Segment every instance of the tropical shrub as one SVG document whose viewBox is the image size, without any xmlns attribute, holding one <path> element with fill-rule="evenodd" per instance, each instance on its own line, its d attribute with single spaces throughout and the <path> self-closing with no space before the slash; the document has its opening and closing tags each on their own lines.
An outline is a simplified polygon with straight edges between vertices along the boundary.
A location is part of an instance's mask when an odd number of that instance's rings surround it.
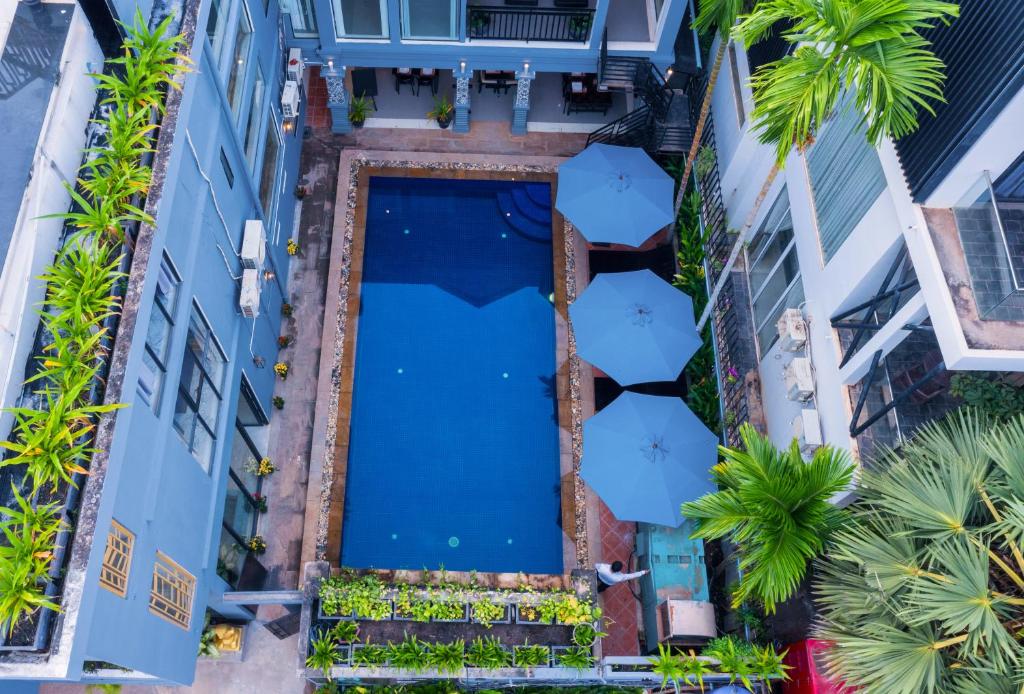
<svg viewBox="0 0 1024 694">
<path fill-rule="evenodd" d="M 385 587 L 378 577 L 372 574 L 359 577 L 354 577 L 348 574 L 324 578 L 319 587 L 319 596 L 323 613 L 329 616 L 340 615 L 345 617 L 354 613 L 359 619 L 380 620 L 388 618 L 391 612 L 390 603 L 383 597 Z"/>
<path fill-rule="evenodd" d="M 517 667 L 527 668 L 547 666 L 549 661 L 549 650 L 547 646 L 537 645 L 525 644 L 514 647 L 514 662 Z"/>
<path fill-rule="evenodd" d="M 473 620 L 488 628 L 496 621 L 501 620 L 505 617 L 506 605 L 502 603 L 493 602 L 486 598 L 482 598 L 472 603 L 471 608 Z"/>
<path fill-rule="evenodd" d="M 388 655 L 388 649 L 384 646 L 368 643 L 352 651 L 352 661 L 354 666 L 359 667 L 379 667 L 387 663 Z"/>
<path fill-rule="evenodd" d="M 357 622 L 349 620 L 343 620 L 338 622 L 331 628 L 329 633 L 336 642 L 341 643 L 350 643 L 356 640 L 359 630 L 359 626 Z"/>
<path fill-rule="evenodd" d="M 75 230 L 41 276 L 46 285 L 44 305 L 39 313 L 46 342 L 36 373 L 25 382 L 33 386 L 38 405 L 10 409 L 15 421 L 9 440 L 0 444 L 14 455 L 0 461 L 0 467 L 19 466 L 24 472 L 21 489 L 29 492 L 25 498 L 40 499 L 44 509 L 33 518 L 8 513 L 1 526 L 8 545 L 0 549 L 0 622 L 12 632 L 19 621 L 40 608 L 60 609 L 44 595 L 54 555 L 60 511 L 43 497 L 56 498 L 62 485 L 76 485 L 75 475 L 86 474 L 93 452 L 93 436 L 97 418 L 121 405 L 95 405 L 93 395 L 102 385 L 100 373 L 108 355 L 110 334 L 105 321 L 119 311 L 120 303 L 113 293 L 123 274 L 119 272 L 125 228 L 134 223 L 153 221 L 135 202 L 147 193 L 152 172 L 145 163 L 155 133 L 154 116 L 162 113 L 165 90 L 178 87 L 176 80 L 187 68 L 188 58 L 176 52 L 181 37 L 166 37 L 170 16 L 152 31 L 138 12 L 123 44 L 124 55 L 110 61 L 111 73 L 91 75 L 104 93 L 106 145 L 89 149 L 76 188 L 67 187 L 75 205 L 71 211 L 47 216 L 62 219 Z"/>
<path fill-rule="evenodd" d="M 808 563 L 822 551 L 829 534 L 840 526 L 846 514 L 829 502 L 830 498 L 850 485 L 855 469 L 844 450 L 824 446 L 818 449 L 810 462 L 804 462 L 795 439 L 789 449 L 781 450 L 747 423 L 739 429 L 745 450 L 718 447 L 723 460 L 711 469 L 719 490 L 682 505 L 682 514 L 696 522 L 694 537 L 713 539 L 728 537 L 738 548 L 741 579 L 733 595 L 734 608 L 751 598 L 762 603 L 769 612 L 794 593 L 807 571 Z"/>
<path fill-rule="evenodd" d="M 573 646 L 558 654 L 557 661 L 560 666 L 565 667 L 573 668 L 577 670 L 584 670 L 593 667 L 595 662 L 590 649 L 580 646 Z"/>
<path fill-rule="evenodd" d="M 960 372 L 953 375 L 950 382 L 950 394 L 963 400 L 966 405 L 976 408 L 987 417 L 994 420 L 1010 419 L 1024 412 L 1024 389 L 995 379 L 992 375 L 983 373 Z"/>
<path fill-rule="evenodd" d="M 465 640 L 459 639 L 450 643 L 436 643 L 429 646 L 428 651 L 427 663 L 440 673 L 457 673 L 464 667 L 465 655 Z"/>
<path fill-rule="evenodd" d="M 333 667 L 339 660 L 337 649 L 337 643 L 330 633 L 324 633 L 310 641 L 310 652 L 306 660 L 306 667 L 319 670 L 323 672 L 325 677 L 330 677 L 330 672 Z"/>
<path fill-rule="evenodd" d="M 413 635 L 407 635 L 403 641 L 396 645 L 388 643 L 388 661 L 392 667 L 408 670 L 414 672 L 422 672 L 430 666 L 430 650 L 428 645 Z"/>
<path fill-rule="evenodd" d="M 993 425 L 975 412 L 963 411 L 920 430 L 910 442 L 884 456 L 861 480 L 861 499 L 850 507 L 851 524 L 836 534 L 824 559 L 819 564 L 815 589 L 821 620 L 816 633 L 834 644 L 824 656 L 830 673 L 867 694 L 1007 693 L 1018 691 L 1024 652 L 1024 554 L 1024 417 Z"/>
</svg>

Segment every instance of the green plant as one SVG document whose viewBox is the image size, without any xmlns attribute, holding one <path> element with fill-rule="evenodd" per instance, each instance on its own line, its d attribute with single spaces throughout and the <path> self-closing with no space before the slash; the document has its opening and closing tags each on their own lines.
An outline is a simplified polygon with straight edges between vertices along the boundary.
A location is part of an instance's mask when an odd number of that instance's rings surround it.
<svg viewBox="0 0 1024 694">
<path fill-rule="evenodd" d="M 594 659 L 589 648 L 578 646 L 573 646 L 560 653 L 557 657 L 558 664 L 563 667 L 572 668 L 581 671 L 593 667 L 594 663 Z"/>
<path fill-rule="evenodd" d="M 375 644 L 367 643 L 359 648 L 353 649 L 352 656 L 353 665 L 357 667 L 368 667 L 372 668 L 379 667 L 387 663 L 389 653 L 387 647 Z"/>
<path fill-rule="evenodd" d="M 279 410 L 283 409 L 285 402 L 284 398 L 280 396 L 274 396 L 272 399 L 272 403 L 275 408 Z"/>
<path fill-rule="evenodd" d="M 310 643 L 310 653 L 306 660 L 306 667 L 319 670 L 323 672 L 324 676 L 329 678 L 331 670 L 338 661 L 337 644 L 333 637 L 328 633 L 323 633 L 317 638 L 313 639 Z"/>
<path fill-rule="evenodd" d="M 450 643 L 435 643 L 429 647 L 427 660 L 428 664 L 440 673 L 446 673 L 450 674 L 459 672 L 464 667 L 465 659 L 465 644 L 462 638 Z"/>
<path fill-rule="evenodd" d="M 485 638 L 479 637 L 475 638 L 466 653 L 466 661 L 470 666 L 487 669 L 495 669 L 509 667 L 512 663 L 512 653 L 504 647 L 499 639 L 490 636 Z"/>
<path fill-rule="evenodd" d="M 433 618 L 438 620 L 453 621 L 461 620 L 465 618 L 465 604 L 463 603 L 459 594 L 450 594 L 444 597 L 434 597 L 429 601 L 430 607 L 430 612 Z"/>
<path fill-rule="evenodd" d="M 763 681 L 767 681 L 771 679 L 780 678 L 785 680 L 789 679 L 787 671 L 791 667 L 782 663 L 787 652 L 777 653 L 773 644 L 762 646 L 752 645 L 752 655 L 748 660 L 750 672 Z"/>
<path fill-rule="evenodd" d="M 283 316 L 288 317 L 292 316 L 294 310 L 292 304 L 287 302 L 283 302 L 281 308 L 281 312 Z"/>
<path fill-rule="evenodd" d="M 598 639 L 608 635 L 600 630 L 594 624 L 588 623 L 580 623 L 573 627 L 573 642 L 578 646 L 590 648 Z"/>
<path fill-rule="evenodd" d="M 359 624 L 355 621 L 343 620 L 337 622 L 330 630 L 329 635 L 339 644 L 350 643 L 356 640 L 359 632 Z"/>
<path fill-rule="evenodd" d="M 430 656 L 428 646 L 413 635 L 407 635 L 403 641 L 396 645 L 388 643 L 388 659 L 392 667 L 417 672 L 422 672 L 430 666 L 429 660 Z"/>
<path fill-rule="evenodd" d="M 369 113 L 371 104 L 368 98 L 361 96 L 355 96 L 350 101 L 349 120 L 354 124 L 360 125 L 364 123 Z"/>
<path fill-rule="evenodd" d="M 738 606 L 749 599 L 759 600 L 770 613 L 794 592 L 807 571 L 807 563 L 821 553 L 828 535 L 840 526 L 845 513 L 828 502 L 831 497 L 849 486 L 855 471 L 845 451 L 826 446 L 818 449 L 809 463 L 802 459 L 796 440 L 787 450 L 781 450 L 747 423 L 739 428 L 744 450 L 719 447 L 723 460 L 711 470 L 719 490 L 682 505 L 683 515 L 696 521 L 694 537 L 709 539 L 728 537 L 737 545 L 742 578 L 733 596 L 733 605 Z"/>
<path fill-rule="evenodd" d="M 268 509 L 268 504 L 266 496 L 256 492 L 253 496 L 253 500 L 256 509 L 258 513 L 267 513 Z"/>
<path fill-rule="evenodd" d="M 427 118 L 433 120 L 440 122 L 445 122 L 450 120 L 455 109 L 445 94 L 434 98 L 434 106 L 427 114 Z"/>
<path fill-rule="evenodd" d="M 725 652 L 730 650 L 736 652 L 740 657 L 748 659 L 753 657 L 754 653 L 754 648 L 753 644 L 734 635 L 728 634 L 710 640 L 704 646 L 701 651 L 701 655 L 708 657 L 717 658 L 717 653 Z"/>
<path fill-rule="evenodd" d="M 709 173 L 714 170 L 717 165 L 717 154 L 713 148 L 707 145 L 703 145 L 698 149 L 695 164 L 696 176 L 700 179 L 706 178 Z"/>
<path fill-rule="evenodd" d="M 662 676 L 662 688 L 664 688 L 671 682 L 674 689 L 678 692 L 678 684 L 680 679 L 684 676 L 685 672 L 683 661 L 681 657 L 672 652 L 671 648 L 663 644 L 659 644 L 658 649 L 658 656 L 653 656 L 648 658 L 648 662 L 652 665 L 652 671 L 656 674 Z"/>
<path fill-rule="evenodd" d="M 821 623 L 815 634 L 834 645 L 823 654 L 830 674 L 867 694 L 925 694 L 1011 691 L 1010 683 L 1019 677 L 1024 638 L 1021 620 L 1024 592 L 1024 417 L 993 423 L 966 407 L 943 421 L 922 428 L 899 449 L 883 455 L 861 479 L 860 499 L 850 507 L 851 523 L 834 537 L 826 557 L 817 565 L 815 589 Z"/>
<path fill-rule="evenodd" d="M 484 626 L 486 628 L 490 628 L 494 622 L 504 618 L 506 609 L 506 605 L 502 603 L 494 602 L 484 598 L 471 603 L 472 619 Z"/>
<path fill-rule="evenodd" d="M 248 540 L 247 546 L 250 551 L 256 554 L 264 554 L 267 548 L 267 542 L 259 535 L 255 535 Z"/>
<path fill-rule="evenodd" d="M 103 694 L 117 694 L 122 691 L 123 685 L 119 684 L 93 684 L 88 686 L 86 690 L 87 694 L 91 694 L 97 690 Z"/>
<path fill-rule="evenodd" d="M 741 646 L 738 640 L 731 638 L 717 639 L 713 647 L 705 648 L 703 652 L 706 656 L 713 658 L 718 661 L 718 671 L 729 676 L 730 683 L 735 683 L 738 678 L 746 689 L 752 690 L 753 686 L 750 679 L 753 672 L 751 661 L 753 650 L 749 645 Z"/>
<path fill-rule="evenodd" d="M 471 8 L 470 17 L 470 25 L 472 32 L 479 33 L 489 26 L 490 22 L 490 16 L 487 12 L 472 10 Z"/>
<path fill-rule="evenodd" d="M 550 654 L 548 647 L 540 645 L 533 645 L 526 643 L 526 644 L 514 647 L 514 662 L 517 667 L 528 668 L 547 666 Z"/>
<path fill-rule="evenodd" d="M 348 574 L 324 578 L 319 587 L 319 596 L 324 614 L 331 616 L 355 614 L 358 618 L 378 621 L 388 618 L 391 608 L 387 600 L 383 598 L 385 587 L 378 577 L 372 574 L 359 577 Z"/>
<path fill-rule="evenodd" d="M 122 405 L 93 405 L 93 395 L 100 382 L 99 371 L 106 358 L 110 336 L 104 322 L 120 310 L 119 300 L 113 295 L 124 276 L 119 272 L 124 226 L 136 222 L 153 222 L 133 201 L 147 193 L 152 172 L 145 163 L 156 126 L 149 122 L 154 110 L 162 111 L 164 89 L 177 86 L 176 78 L 187 69 L 188 58 L 175 52 L 181 37 L 166 37 L 169 18 L 151 30 L 137 11 L 133 26 L 127 28 L 123 56 L 109 62 L 118 69 L 112 73 L 92 76 L 106 95 L 103 122 L 106 139 L 104 146 L 90 149 L 76 188 L 67 187 L 75 206 L 70 211 L 46 216 L 63 220 L 75 229 L 40 278 L 46 283 L 45 300 L 40 313 L 41 333 L 46 339 L 35 375 L 29 378 L 40 406 L 11 409 L 14 421 L 10 439 L 0 445 L 14 454 L 0 462 L 0 467 L 18 466 L 24 474 L 19 488 L 30 492 L 18 500 L 19 510 L 8 514 L 1 527 L 6 543 L 0 550 L 0 620 L 12 633 L 19 621 L 41 608 L 57 611 L 59 607 L 45 594 L 60 518 L 53 504 L 32 513 L 22 502 L 34 498 L 46 486 L 55 494 L 62 485 L 76 485 L 75 475 L 85 474 L 93 453 L 92 438 L 98 418 Z"/>
<path fill-rule="evenodd" d="M 695 684 L 704 692 L 704 676 L 715 672 L 715 668 L 709 663 L 696 656 L 691 649 L 688 657 L 682 658 L 682 678 L 689 687 Z"/>
<path fill-rule="evenodd" d="M 577 37 L 585 37 L 586 33 L 589 29 L 591 25 L 591 18 L 589 14 L 584 14 L 580 15 L 575 15 L 570 18 L 569 25 L 570 32 Z"/>
<path fill-rule="evenodd" d="M 975 408 L 985 416 L 995 421 L 1011 419 L 1024 412 L 1024 389 L 995 379 L 992 374 L 965 372 L 958 372 L 951 377 L 949 393 L 963 399 L 965 404 Z"/>
<path fill-rule="evenodd" d="M 220 652 L 217 646 L 217 638 L 215 633 L 209 625 L 208 619 L 207 624 L 201 635 L 198 650 L 198 656 L 205 657 L 216 658 L 220 656 Z"/>
</svg>

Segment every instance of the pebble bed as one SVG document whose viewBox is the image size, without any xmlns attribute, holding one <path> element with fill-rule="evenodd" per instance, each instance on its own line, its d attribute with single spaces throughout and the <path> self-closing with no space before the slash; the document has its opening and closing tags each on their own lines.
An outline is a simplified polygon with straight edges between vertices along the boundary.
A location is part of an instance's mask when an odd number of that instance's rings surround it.
<svg viewBox="0 0 1024 694">
<path fill-rule="evenodd" d="M 331 377 L 331 393 L 328 405 L 328 416 L 316 542 L 316 559 L 334 564 L 335 560 L 326 554 L 329 514 L 334 471 L 334 447 L 336 439 L 342 362 L 347 317 L 355 212 L 357 204 L 359 171 L 362 167 L 426 169 L 437 171 L 453 171 L 464 170 L 506 173 L 555 173 L 557 169 L 551 166 L 482 164 L 454 162 L 425 162 L 407 159 L 395 160 L 357 158 L 352 160 L 349 170 L 349 182 L 346 202 L 341 274 Z M 568 337 L 568 354 L 572 419 L 571 424 L 574 483 L 577 560 L 580 566 L 590 566 L 586 528 L 586 489 L 579 474 L 582 451 L 582 415 L 580 391 L 580 365 L 575 349 L 575 341 L 570 329 Z M 575 232 L 571 224 L 566 221 L 563 235 L 565 248 L 565 275 L 567 303 L 572 304 L 576 294 L 574 240 Z M 325 329 L 330 323 L 325 320 Z"/>
</svg>

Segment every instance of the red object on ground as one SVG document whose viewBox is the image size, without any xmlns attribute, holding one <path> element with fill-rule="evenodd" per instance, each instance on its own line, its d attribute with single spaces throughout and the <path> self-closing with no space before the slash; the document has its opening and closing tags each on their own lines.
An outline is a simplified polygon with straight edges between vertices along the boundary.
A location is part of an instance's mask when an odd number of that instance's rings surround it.
<svg viewBox="0 0 1024 694">
<path fill-rule="evenodd" d="M 827 676 L 819 654 L 828 649 L 828 642 L 815 639 L 807 639 L 789 645 L 783 662 L 791 668 L 787 673 L 789 679 L 784 682 L 782 688 L 783 694 L 852 694 L 855 690 L 841 683 L 836 683 Z"/>
<path fill-rule="evenodd" d="M 640 655 L 639 646 L 637 610 L 638 605 L 626 582 L 610 587 L 600 594 L 603 614 L 607 618 L 605 629 L 608 635 L 602 639 L 602 651 L 604 655 L 627 656 Z M 602 555 L 605 562 L 610 563 L 617 560 L 626 564 L 635 547 L 635 534 L 636 524 L 617 520 L 604 503 L 599 501 Z M 638 586 L 634 582 L 629 582 L 638 590 Z"/>
</svg>

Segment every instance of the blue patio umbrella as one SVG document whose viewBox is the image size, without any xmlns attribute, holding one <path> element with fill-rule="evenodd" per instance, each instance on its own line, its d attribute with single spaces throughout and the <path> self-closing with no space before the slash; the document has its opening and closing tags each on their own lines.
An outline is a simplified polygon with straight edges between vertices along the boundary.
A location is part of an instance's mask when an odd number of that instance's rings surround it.
<svg viewBox="0 0 1024 694">
<path fill-rule="evenodd" d="M 695 326 L 694 312 L 691 298 L 647 269 L 638 271 L 599 274 L 568 309 L 576 341 L 577 354 L 609 375 L 621 385 L 676 380 L 688 360 L 699 349 L 701 342 Z"/>
<path fill-rule="evenodd" d="M 658 230 L 673 222 L 673 180 L 642 149 L 595 143 L 559 166 L 556 207 L 591 243 L 614 243 L 639 246 Z"/>
<path fill-rule="evenodd" d="M 679 398 L 646 395 L 626 392 L 601 411 L 587 420 L 583 427 L 582 477 L 603 500 L 618 519 L 678 527 L 683 521 L 680 505 L 714 490 L 709 470 L 717 460 L 717 439 Z"/>
</svg>

